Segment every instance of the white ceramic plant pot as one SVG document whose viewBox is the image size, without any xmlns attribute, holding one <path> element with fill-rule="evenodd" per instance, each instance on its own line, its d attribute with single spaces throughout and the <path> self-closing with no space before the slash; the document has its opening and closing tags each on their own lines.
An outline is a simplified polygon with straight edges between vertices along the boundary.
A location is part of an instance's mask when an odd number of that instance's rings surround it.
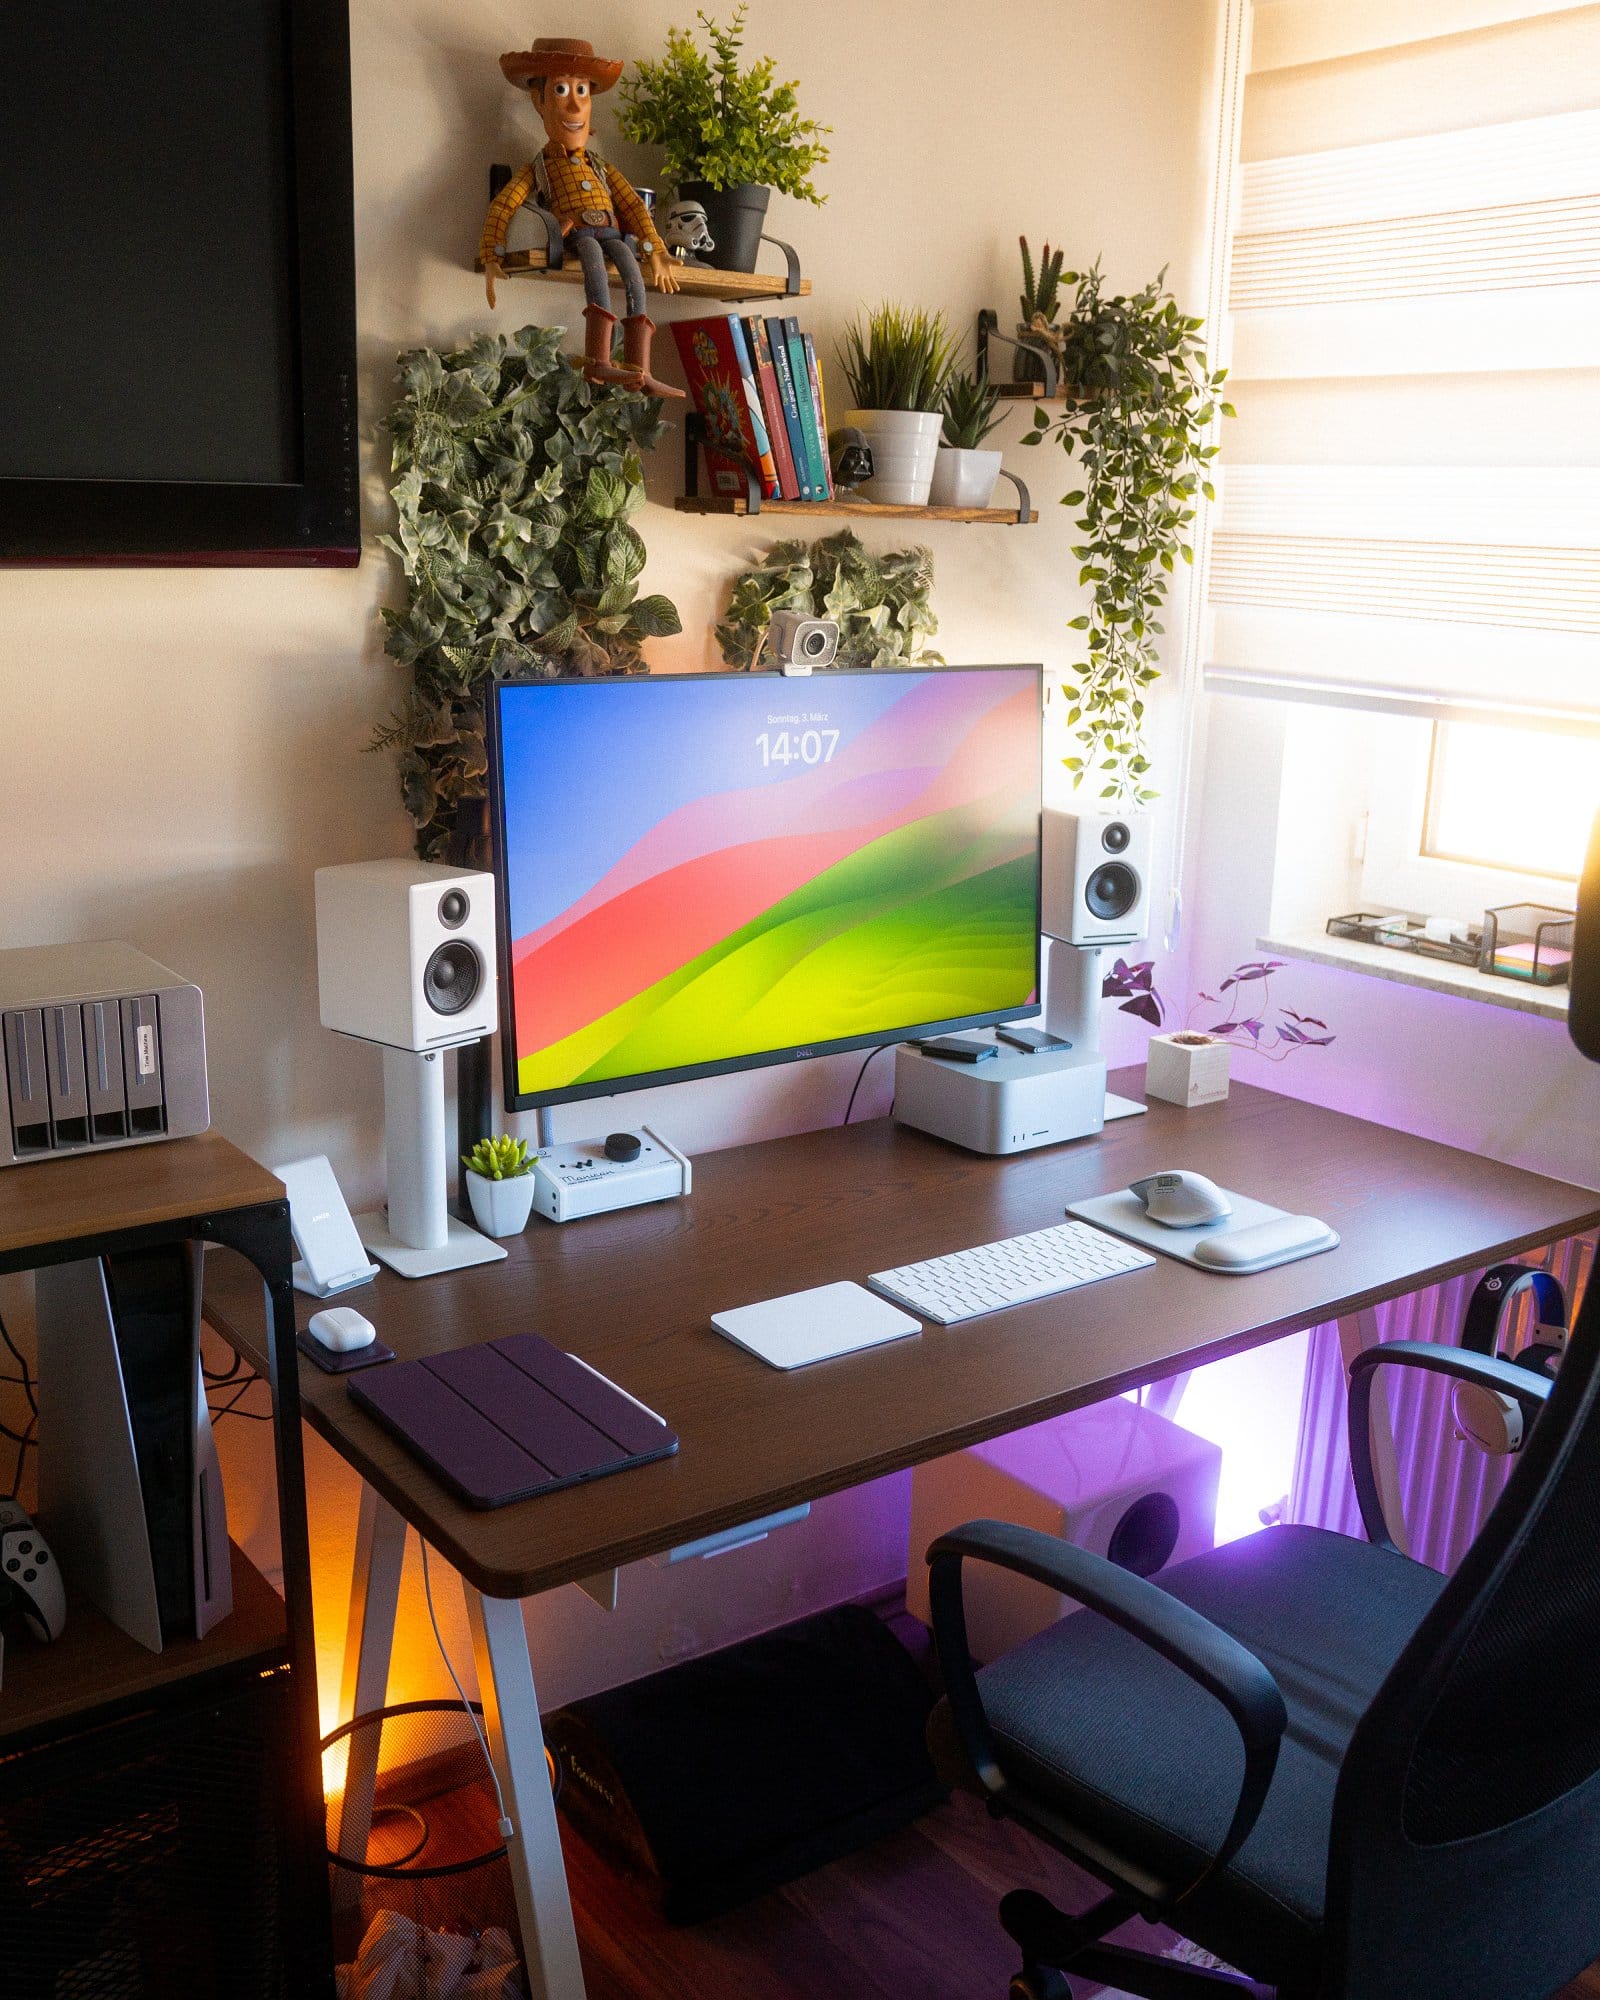
<svg viewBox="0 0 1600 2000">
<path fill-rule="evenodd" d="M 842 423 L 860 429 L 873 456 L 874 476 L 857 487 L 860 497 L 880 504 L 927 505 L 943 421 L 941 413 L 887 410 L 853 410 L 846 413 Z"/>
<path fill-rule="evenodd" d="M 992 501 L 1002 462 L 1002 453 L 999 449 L 963 448 L 941 445 L 938 450 L 930 490 L 930 501 L 933 505 L 966 508 L 987 508 Z"/>
<path fill-rule="evenodd" d="M 1190 1109 L 1227 1099 L 1231 1053 L 1226 1042 L 1198 1032 L 1188 1030 L 1152 1037 L 1147 1047 L 1146 1094 Z"/>
<path fill-rule="evenodd" d="M 484 1234 L 497 1238 L 518 1235 L 529 1222 L 535 1187 L 533 1172 L 506 1179 L 491 1180 L 467 1168 L 465 1175 L 470 1206 L 479 1228 Z"/>
</svg>

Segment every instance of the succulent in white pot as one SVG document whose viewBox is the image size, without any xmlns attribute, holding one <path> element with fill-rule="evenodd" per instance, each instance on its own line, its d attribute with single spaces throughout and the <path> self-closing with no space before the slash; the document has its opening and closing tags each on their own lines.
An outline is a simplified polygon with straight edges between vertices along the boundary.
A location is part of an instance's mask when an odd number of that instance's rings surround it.
<svg viewBox="0 0 1600 2000">
<path fill-rule="evenodd" d="M 469 1202 L 480 1231 L 492 1237 L 508 1237 L 520 1233 L 529 1221 L 535 1186 L 533 1169 L 538 1157 L 521 1140 L 505 1135 L 480 1139 L 471 1154 L 462 1158 Z"/>
<path fill-rule="evenodd" d="M 983 441 L 1000 421 L 999 396 L 985 376 L 962 373 L 950 376 L 945 389 L 942 432 L 930 492 L 932 505 L 986 509 L 991 503 L 1003 460 L 1000 449 L 983 449 Z"/>
<path fill-rule="evenodd" d="M 942 314 L 883 304 L 849 328 L 838 352 L 855 406 L 844 414 L 843 424 L 861 430 L 872 456 L 874 473 L 857 488 L 861 497 L 881 504 L 927 505 L 943 420 L 943 396 L 955 352 Z"/>
</svg>

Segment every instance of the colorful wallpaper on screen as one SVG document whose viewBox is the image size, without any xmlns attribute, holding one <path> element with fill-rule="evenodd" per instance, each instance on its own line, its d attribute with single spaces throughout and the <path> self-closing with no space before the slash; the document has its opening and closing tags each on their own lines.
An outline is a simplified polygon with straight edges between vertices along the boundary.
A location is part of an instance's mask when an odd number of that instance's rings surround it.
<svg viewBox="0 0 1600 2000">
<path fill-rule="evenodd" d="M 1038 930 L 1036 852 L 1040 749 L 1039 680 L 1030 669 L 1010 669 L 778 680 L 764 676 L 559 683 L 505 688 L 500 695 L 508 911 L 518 1085 L 528 1096 L 1022 1006 L 1033 996 Z"/>
</svg>

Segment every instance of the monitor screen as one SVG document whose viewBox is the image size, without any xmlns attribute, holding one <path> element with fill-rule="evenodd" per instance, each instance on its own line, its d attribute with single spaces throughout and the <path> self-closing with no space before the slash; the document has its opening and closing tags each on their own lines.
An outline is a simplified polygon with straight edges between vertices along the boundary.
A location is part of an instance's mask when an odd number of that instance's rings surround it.
<svg viewBox="0 0 1600 2000">
<path fill-rule="evenodd" d="M 507 1105 L 516 1109 L 955 1028 L 1011 1020 L 1035 1010 L 1038 986 L 1042 710 L 1039 666 L 822 673 L 805 679 L 735 673 L 500 685 L 491 707 L 491 775 L 499 897 Z"/>
</svg>

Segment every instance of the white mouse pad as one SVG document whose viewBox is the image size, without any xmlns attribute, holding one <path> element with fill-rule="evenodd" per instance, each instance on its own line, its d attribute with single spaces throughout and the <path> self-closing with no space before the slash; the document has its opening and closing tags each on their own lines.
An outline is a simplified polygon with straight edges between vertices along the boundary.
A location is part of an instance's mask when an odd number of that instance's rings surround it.
<svg viewBox="0 0 1600 2000">
<path fill-rule="evenodd" d="M 1173 1227 L 1150 1218 L 1138 1197 L 1125 1189 L 1068 1205 L 1067 1213 L 1162 1254 L 1209 1271 L 1245 1275 L 1337 1247 L 1341 1238 L 1331 1227 L 1311 1217 L 1299 1216 L 1226 1189 L 1233 1212 L 1218 1221 L 1190 1228 Z"/>
<path fill-rule="evenodd" d="M 778 1298 L 713 1314 L 710 1322 L 718 1332 L 776 1368 L 790 1370 L 921 1332 L 921 1321 L 857 1284 L 843 1280 Z"/>
</svg>

